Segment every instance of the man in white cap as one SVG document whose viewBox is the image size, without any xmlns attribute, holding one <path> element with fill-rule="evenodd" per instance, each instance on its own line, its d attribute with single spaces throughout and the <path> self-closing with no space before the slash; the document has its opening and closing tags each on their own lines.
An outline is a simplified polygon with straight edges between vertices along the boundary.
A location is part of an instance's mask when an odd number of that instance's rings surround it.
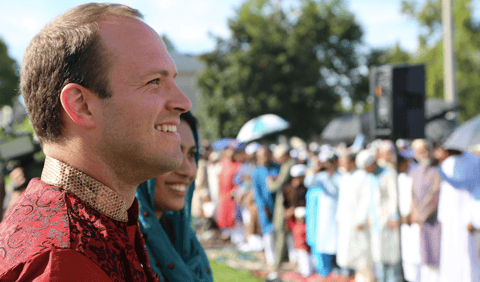
<svg viewBox="0 0 480 282">
<path fill-rule="evenodd" d="M 371 188 L 367 185 L 366 180 L 367 174 L 366 169 L 371 170 L 375 165 L 375 155 L 372 150 L 362 150 L 356 155 L 355 162 L 357 169 L 355 173 L 355 179 L 352 179 L 352 183 L 356 183 L 358 185 L 356 189 L 352 189 L 351 198 L 352 196 L 352 206 L 355 206 L 355 214 L 351 223 L 355 226 L 351 236 L 354 238 L 353 244 L 345 248 L 349 249 L 346 254 L 344 248 L 339 248 L 339 258 L 340 264 L 348 267 L 353 266 L 355 270 L 355 281 L 370 282 L 375 281 L 372 264 L 372 260 L 370 242 L 370 224 L 368 219 L 371 199 Z M 344 217 L 341 212 L 338 218 L 339 222 L 339 229 L 342 229 L 343 234 L 339 239 L 343 241 L 345 233 L 343 229 L 347 227 L 342 222 Z"/>
<path fill-rule="evenodd" d="M 325 163 L 326 171 L 314 171 L 314 173 L 306 176 L 304 183 L 308 189 L 307 196 L 307 238 L 309 246 L 312 247 L 312 251 L 315 261 L 317 273 L 323 276 L 328 276 L 332 269 L 336 266 L 335 257 L 337 249 L 337 228 L 335 220 L 337 208 L 339 183 L 341 175 L 337 170 L 338 164 L 336 155 L 330 149 L 324 149 L 319 155 L 319 161 Z"/>
<path fill-rule="evenodd" d="M 367 173 L 364 184 L 366 194 L 370 188 L 369 215 L 371 223 L 370 234 L 371 232 L 371 244 L 372 258 L 375 265 L 375 269 L 377 281 L 396 281 L 400 275 L 400 256 L 399 233 L 398 229 L 399 225 L 398 202 L 397 179 L 395 170 L 378 166 L 376 162 L 372 162 L 372 152 L 359 153 L 359 157 L 357 165 L 363 163 L 364 169 Z"/>
<path fill-rule="evenodd" d="M 347 276 L 351 274 L 352 270 L 357 269 L 362 254 L 368 246 L 366 239 L 366 232 L 357 230 L 357 224 L 364 225 L 367 217 L 367 210 L 361 217 L 359 214 L 359 205 L 362 198 L 363 184 L 365 177 L 365 171 L 356 167 L 355 160 L 356 154 L 346 152 L 340 158 L 345 171 L 342 175 L 339 186 L 339 196 L 337 210 L 337 216 L 336 220 L 338 229 L 338 246 L 336 260 L 337 264 L 342 268 L 342 275 Z M 357 218 L 361 219 L 357 222 Z"/>
<path fill-rule="evenodd" d="M 417 139 L 413 141 L 412 146 L 415 158 L 419 164 L 413 168 L 409 175 L 412 177 L 412 194 L 411 210 L 409 218 L 414 225 L 420 228 L 421 271 L 421 277 L 420 281 L 438 281 L 439 272 L 440 254 L 441 228 L 440 224 L 437 219 L 438 207 L 440 193 L 441 177 L 438 167 L 432 165 L 433 162 L 430 155 L 429 146 L 425 139 Z"/>
</svg>

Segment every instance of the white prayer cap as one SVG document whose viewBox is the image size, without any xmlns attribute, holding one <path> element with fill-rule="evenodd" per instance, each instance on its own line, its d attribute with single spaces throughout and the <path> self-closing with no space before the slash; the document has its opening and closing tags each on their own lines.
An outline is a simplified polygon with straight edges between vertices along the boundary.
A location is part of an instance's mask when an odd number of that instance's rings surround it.
<svg viewBox="0 0 480 282">
<path fill-rule="evenodd" d="M 260 148 L 260 144 L 256 142 L 253 142 L 246 146 L 245 151 L 245 152 L 247 155 L 251 155 L 255 154 L 256 151 Z"/>
<path fill-rule="evenodd" d="M 395 146 L 391 140 L 383 140 L 380 144 L 379 148 L 377 149 L 384 151 L 388 151 L 393 152 L 395 148 Z"/>
<path fill-rule="evenodd" d="M 295 218 L 304 218 L 306 214 L 306 208 L 304 207 L 296 207 L 294 211 L 294 214 Z"/>
<path fill-rule="evenodd" d="M 294 149 L 292 149 L 292 151 L 291 149 L 289 153 L 290 157 L 291 157 L 295 159 L 298 157 L 298 151 Z"/>
<path fill-rule="evenodd" d="M 310 151 L 315 152 L 317 152 L 318 151 L 320 147 L 318 143 L 314 142 L 311 142 L 308 147 Z"/>
<path fill-rule="evenodd" d="M 307 169 L 305 165 L 301 164 L 295 164 L 297 165 L 293 165 L 290 170 L 290 175 L 293 177 L 300 177 L 305 175 Z"/>
<path fill-rule="evenodd" d="M 308 156 L 308 152 L 305 150 L 300 150 L 298 153 L 298 159 L 302 161 L 306 160 Z"/>
<path fill-rule="evenodd" d="M 403 139 L 398 139 L 396 142 L 397 149 L 398 148 L 403 148 L 408 146 L 409 145 L 407 140 Z"/>
<path fill-rule="evenodd" d="M 334 159 L 336 156 L 333 150 L 322 150 L 318 156 L 320 162 L 326 162 Z"/>
<path fill-rule="evenodd" d="M 276 146 L 273 152 L 273 157 L 277 159 L 281 157 L 287 153 L 288 153 L 290 149 L 287 145 L 283 144 L 281 144 Z"/>
<path fill-rule="evenodd" d="M 207 203 L 203 203 L 202 207 L 205 217 L 210 218 L 214 216 L 215 210 L 215 206 L 213 202 L 205 202 Z"/>
<path fill-rule="evenodd" d="M 320 147 L 320 151 L 329 151 L 333 150 L 331 146 L 329 144 L 325 144 Z"/>
<path fill-rule="evenodd" d="M 363 150 L 358 153 L 355 160 L 356 166 L 361 169 L 363 169 L 369 166 L 375 162 L 375 155 L 372 151 L 367 149 L 368 150 Z"/>
<path fill-rule="evenodd" d="M 221 156 L 222 155 L 218 152 L 213 152 L 209 155 L 208 159 L 209 161 L 214 162 L 219 160 Z"/>
<path fill-rule="evenodd" d="M 290 143 L 291 147 L 292 147 L 298 150 L 301 149 L 306 148 L 306 143 L 300 138 L 295 136 L 291 138 L 290 139 Z"/>
</svg>

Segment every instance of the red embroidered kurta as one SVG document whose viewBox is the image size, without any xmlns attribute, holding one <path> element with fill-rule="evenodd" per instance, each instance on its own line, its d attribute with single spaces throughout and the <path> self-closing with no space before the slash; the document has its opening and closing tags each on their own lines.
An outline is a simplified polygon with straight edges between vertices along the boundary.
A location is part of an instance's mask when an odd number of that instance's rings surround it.
<svg viewBox="0 0 480 282">
<path fill-rule="evenodd" d="M 33 179 L 22 196 L 12 208 L 0 225 L 0 281 L 157 281 L 148 264 L 148 258 L 138 225 L 138 204 L 137 199 L 128 211 L 123 198 L 112 190 L 85 174 L 55 159 L 47 158 L 42 175 L 42 179 Z"/>
<path fill-rule="evenodd" d="M 235 188 L 233 181 L 234 176 L 238 171 L 242 163 L 225 160 L 222 163 L 222 169 L 219 175 L 219 200 L 218 207 L 217 224 L 219 228 L 229 228 L 234 227 L 235 223 L 235 202 L 231 195 L 231 193 Z"/>
</svg>

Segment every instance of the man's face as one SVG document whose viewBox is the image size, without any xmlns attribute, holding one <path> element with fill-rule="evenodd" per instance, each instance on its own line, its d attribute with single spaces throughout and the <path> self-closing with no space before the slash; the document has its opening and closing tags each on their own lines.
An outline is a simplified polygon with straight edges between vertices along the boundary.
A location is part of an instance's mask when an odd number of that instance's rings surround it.
<svg viewBox="0 0 480 282">
<path fill-rule="evenodd" d="M 365 166 L 365 171 L 368 173 L 372 173 L 376 170 L 377 166 L 377 165 L 375 162 L 370 165 L 366 167 Z"/>
<path fill-rule="evenodd" d="M 292 180 L 292 186 L 294 187 L 298 187 L 303 184 L 304 180 L 304 176 L 300 176 L 302 177 L 293 177 Z"/>
<path fill-rule="evenodd" d="M 180 114 L 190 109 L 191 105 L 190 101 L 178 88 L 175 83 L 176 69 L 174 62 L 169 55 L 163 42 L 156 32 L 147 25 L 134 19 L 111 17 L 99 22 L 100 28 L 99 32 L 108 51 L 110 57 L 111 65 L 108 75 L 109 83 L 113 93 L 112 97 L 101 101 L 102 113 L 96 122 L 99 135 L 99 152 L 112 167 L 126 170 L 118 166 L 126 166 L 137 174 L 136 178 L 142 181 L 177 168 L 182 162 L 183 157 L 180 148 L 180 135 L 173 131 L 180 122 Z"/>
<path fill-rule="evenodd" d="M 427 145 L 423 145 L 416 148 L 414 148 L 414 155 L 417 160 L 420 161 L 424 160 L 429 158 L 430 156 L 429 152 L 428 147 Z"/>
<path fill-rule="evenodd" d="M 267 166 L 270 162 L 271 158 L 271 154 L 269 150 L 265 147 L 260 147 L 256 154 L 257 160 L 258 165 Z"/>
</svg>

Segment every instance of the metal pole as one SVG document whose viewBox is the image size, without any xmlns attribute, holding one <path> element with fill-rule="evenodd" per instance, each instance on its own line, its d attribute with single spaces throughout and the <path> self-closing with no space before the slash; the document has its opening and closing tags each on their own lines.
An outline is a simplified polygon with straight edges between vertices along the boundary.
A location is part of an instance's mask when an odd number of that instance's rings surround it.
<svg viewBox="0 0 480 282">
<path fill-rule="evenodd" d="M 443 44 L 444 66 L 444 98 L 446 102 L 452 103 L 457 103 L 458 98 L 457 98 L 455 78 L 455 58 L 453 42 L 453 21 L 451 0 L 442 0 L 442 13 L 443 35 Z"/>
</svg>

